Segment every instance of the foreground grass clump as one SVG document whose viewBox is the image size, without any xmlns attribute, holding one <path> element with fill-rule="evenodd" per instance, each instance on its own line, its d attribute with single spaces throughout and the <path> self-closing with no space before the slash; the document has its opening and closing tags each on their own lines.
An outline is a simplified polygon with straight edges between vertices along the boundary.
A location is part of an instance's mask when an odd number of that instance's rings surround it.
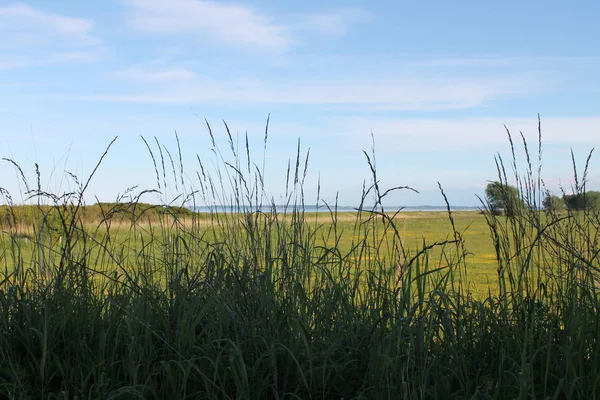
<svg viewBox="0 0 600 400">
<path fill-rule="evenodd" d="M 290 206 L 284 213 L 258 211 L 257 195 L 262 189 L 260 171 L 254 175 L 249 160 L 246 176 L 241 158 L 232 145 L 233 161 L 223 161 L 222 181 L 230 182 L 237 204 L 231 213 L 212 213 L 208 218 L 191 215 L 187 222 L 170 212 L 152 221 L 128 220 L 129 229 L 113 237 L 111 220 L 103 217 L 94 229 L 77 212 L 84 191 L 41 214 L 58 213 L 61 241 L 51 240 L 44 232 L 46 218 L 32 225 L 33 251 L 22 252 L 23 243 L 11 233 L 19 227 L 4 227 L 12 240 L 1 256 L 6 270 L 0 277 L 0 396 L 4 398 L 130 398 L 333 399 L 337 398 L 394 399 L 507 399 L 520 398 L 579 399 L 600 397 L 600 340 L 598 282 L 598 216 L 590 211 L 562 214 L 540 211 L 542 184 L 529 169 L 524 176 L 514 175 L 526 206 L 509 218 L 491 213 L 485 203 L 483 208 L 497 259 L 496 289 L 481 297 L 471 296 L 466 231 L 456 229 L 454 215 L 448 211 L 449 237 L 409 248 L 393 215 L 385 211 L 374 165 L 368 156 L 375 184 L 366 189 L 354 223 L 343 227 L 352 231 L 350 245 L 340 245 L 344 233 L 334 206 L 329 211 L 329 223 L 318 223 L 291 204 L 302 204 L 303 174 L 299 150 L 286 197 Z M 216 192 L 215 185 L 201 166 L 200 196 Z M 373 194 L 376 206 L 364 208 L 364 201 Z M 499 159 L 500 179 L 507 179 Z"/>
</svg>

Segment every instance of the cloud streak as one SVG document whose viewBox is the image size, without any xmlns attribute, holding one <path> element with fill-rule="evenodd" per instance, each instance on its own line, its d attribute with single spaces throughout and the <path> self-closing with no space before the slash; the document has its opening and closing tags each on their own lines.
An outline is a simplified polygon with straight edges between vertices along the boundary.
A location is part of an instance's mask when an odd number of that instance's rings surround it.
<svg viewBox="0 0 600 400">
<path fill-rule="evenodd" d="M 325 12 L 295 16 L 291 22 L 289 18 L 280 18 L 262 13 L 256 9 L 246 5 L 207 0 L 173 0 L 169 1 L 155 0 L 123 0 L 129 7 L 128 21 L 130 26 L 137 31 L 149 34 L 192 37 L 199 43 L 209 44 L 214 42 L 257 51 L 280 53 L 287 52 L 300 43 L 302 34 L 313 33 L 322 35 L 339 36 L 347 32 L 352 25 L 365 19 L 368 14 L 357 8 L 342 8 Z"/>
<path fill-rule="evenodd" d="M 456 150 L 492 148 L 497 149 L 508 143 L 506 128 L 510 131 L 517 146 L 521 140 L 518 133 L 522 132 L 532 147 L 537 147 L 537 122 L 535 118 L 496 117 L 492 118 L 448 118 L 428 119 L 406 118 L 372 118 L 350 117 L 329 122 L 328 133 L 337 135 L 339 140 L 364 146 L 370 140 L 369 133 L 373 132 L 383 151 L 395 152 L 401 150 L 413 151 Z M 600 131 L 600 116 L 583 117 L 545 117 L 541 116 L 543 145 L 595 145 Z M 360 138 L 365 139 L 360 144 Z"/>
<path fill-rule="evenodd" d="M 172 85 L 181 82 L 187 82 L 196 78 L 197 78 L 197 74 L 189 69 L 183 68 L 170 68 L 159 70 L 151 70 L 138 67 L 134 67 L 110 73 L 108 75 L 115 78 L 122 79 L 131 82 L 157 84 L 164 83 L 168 85 Z"/>
<path fill-rule="evenodd" d="M 93 35 L 94 24 L 88 19 L 72 17 L 42 11 L 24 4 L 8 5 L 0 8 L 0 69 L 13 69 L 46 64 L 74 63 L 89 62 L 97 59 L 103 50 L 101 41 Z"/>
<path fill-rule="evenodd" d="M 431 76 L 410 77 L 382 76 L 375 78 L 349 75 L 336 78 L 300 77 L 292 75 L 265 80 L 260 78 L 236 79 L 219 79 L 198 74 L 188 69 L 175 68 L 155 69 L 135 68 L 113 73 L 112 77 L 121 78 L 124 85 L 137 82 L 154 83 L 151 90 L 133 85 L 126 86 L 127 93 L 87 96 L 88 99 L 116 102 L 180 104 L 217 103 L 222 102 L 242 104 L 293 104 L 316 105 L 364 106 L 374 110 L 434 110 L 470 108 L 504 96 L 533 92 L 539 87 L 537 82 L 508 75 L 495 75 L 483 77 L 447 77 L 443 78 Z"/>
<path fill-rule="evenodd" d="M 172 0 L 168 2 L 160 0 L 127 0 L 126 2 L 130 7 L 129 22 L 134 29 L 146 33 L 173 35 L 194 35 L 199 40 L 204 40 L 208 41 L 216 39 L 229 44 L 235 44 L 245 47 L 270 51 L 283 51 L 289 48 L 293 42 L 291 34 L 286 26 L 276 23 L 272 18 L 262 14 L 249 7 L 235 4 L 224 4 L 220 2 L 195 0 Z"/>
<path fill-rule="evenodd" d="M 322 35 L 341 36 L 348 32 L 352 26 L 362 22 L 368 21 L 372 17 L 368 13 L 361 9 L 357 8 L 348 7 L 329 11 L 307 15 L 299 16 L 299 21 L 293 25 L 295 30 L 301 32 L 316 33 Z"/>
</svg>

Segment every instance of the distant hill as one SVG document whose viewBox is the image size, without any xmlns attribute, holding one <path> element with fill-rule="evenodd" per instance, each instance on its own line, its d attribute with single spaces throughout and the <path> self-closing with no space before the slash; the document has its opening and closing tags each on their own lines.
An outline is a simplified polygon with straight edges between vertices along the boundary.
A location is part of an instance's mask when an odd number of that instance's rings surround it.
<svg viewBox="0 0 600 400">
<path fill-rule="evenodd" d="M 178 217 L 190 217 L 195 213 L 188 208 L 184 207 L 154 205 L 145 203 L 95 203 L 97 204 L 82 206 L 78 211 L 74 205 L 57 206 L 41 205 L 18 205 L 12 206 L 4 205 L 0 206 L 0 227 L 20 225 L 32 225 L 41 223 L 43 220 L 54 223 L 60 223 L 61 219 L 70 219 L 76 210 L 81 221 L 95 223 L 108 220 L 115 221 L 133 221 L 142 219 L 151 221 L 158 220 L 161 216 L 168 215 Z"/>
</svg>

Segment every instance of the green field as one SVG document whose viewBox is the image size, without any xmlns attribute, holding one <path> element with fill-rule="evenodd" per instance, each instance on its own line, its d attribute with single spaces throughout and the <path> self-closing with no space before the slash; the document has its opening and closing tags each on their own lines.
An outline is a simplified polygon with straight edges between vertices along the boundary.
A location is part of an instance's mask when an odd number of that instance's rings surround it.
<svg viewBox="0 0 600 400">
<path fill-rule="evenodd" d="M 192 237 L 218 236 L 220 228 L 218 222 L 210 223 L 211 216 L 198 214 L 194 216 L 185 211 L 179 215 L 176 225 L 170 229 L 161 225 L 156 214 L 135 223 L 130 220 L 118 219 L 110 224 L 102 224 L 98 206 L 83 208 L 84 222 L 81 229 L 90 239 L 86 245 L 91 259 L 104 260 L 94 268 L 101 268 L 103 272 L 118 270 L 118 263 L 112 259 L 114 252 L 123 255 L 122 263 L 132 274 L 141 267 L 133 255 L 154 239 L 155 243 L 163 242 L 169 235 L 188 235 Z M 465 257 L 468 264 L 468 279 L 472 292 L 479 295 L 487 295 L 488 290 L 497 291 L 497 263 L 493 245 L 485 218 L 480 212 L 472 211 L 453 212 L 456 230 L 462 234 L 465 247 L 469 254 Z M 409 251 L 416 252 L 424 246 L 442 242 L 453 238 L 453 232 L 447 212 L 404 212 L 396 215 L 395 223 L 404 247 Z M 335 245 L 342 254 L 352 253 L 352 245 L 362 239 L 363 231 L 355 229 L 359 217 L 354 213 L 343 212 L 337 215 L 335 226 L 339 233 L 337 241 L 332 237 L 326 238 L 326 234 L 330 232 L 334 224 L 329 214 L 305 214 L 306 225 L 315 230 L 317 244 L 329 246 Z M 7 256 L 17 247 L 24 265 L 31 265 L 39 234 L 34 233 L 35 221 L 23 222 L 24 218 L 16 218 L 21 220 L 16 236 L 7 226 L 0 235 L 0 251 L 7 270 L 11 268 L 12 257 Z M 60 229 L 56 228 L 53 234 L 43 237 L 45 252 L 50 256 L 60 254 Z M 430 252 L 432 263 L 442 267 L 444 261 L 438 248 Z M 30 207 L 15 207 L 12 211 L 19 216 L 35 214 Z M 391 234 L 380 231 L 380 239 Z M 49 208 L 42 211 L 48 214 Z"/>
</svg>

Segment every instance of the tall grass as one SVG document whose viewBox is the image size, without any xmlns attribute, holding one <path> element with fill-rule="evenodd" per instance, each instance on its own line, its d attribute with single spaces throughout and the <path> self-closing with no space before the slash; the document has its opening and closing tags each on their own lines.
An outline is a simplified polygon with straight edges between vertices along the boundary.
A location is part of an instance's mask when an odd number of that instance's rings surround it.
<svg viewBox="0 0 600 400">
<path fill-rule="evenodd" d="M 309 159 L 299 144 L 295 158 L 288 163 L 284 212 L 277 212 L 274 199 L 265 192 L 265 161 L 255 163 L 246 136 L 241 149 L 225 124 L 228 150 L 223 152 L 207 123 L 215 157 L 210 170 L 199 157 L 194 190 L 186 179 L 178 138 L 176 151 L 144 138 L 156 175 L 157 191 L 179 190 L 179 205 L 218 204 L 208 218 L 167 212 L 153 219 L 128 218 L 115 225 L 107 208 L 96 225 L 90 225 L 82 215 L 84 193 L 91 176 L 73 193 L 56 197 L 39 189 L 29 192 L 40 206 L 28 241 L 19 237 L 16 225 L 6 224 L 1 258 L 4 270 L 0 277 L 0 398 L 82 398 L 351 399 L 511 399 L 515 398 L 564 399 L 596 398 L 600 392 L 600 359 L 598 315 L 598 215 L 592 211 L 547 214 L 539 208 L 544 189 L 540 166 L 534 171 L 525 139 L 526 173 L 520 176 L 513 146 L 513 173 L 526 206 L 510 218 L 496 215 L 485 201 L 481 203 L 497 253 L 499 291 L 477 299 L 469 293 L 468 252 L 448 205 L 448 224 L 453 234 L 443 242 L 427 243 L 416 249 L 405 248 L 394 215 L 383 207 L 383 199 L 393 190 L 412 190 L 406 187 L 380 188 L 374 154 L 364 153 L 372 182 L 365 185 L 352 232 L 353 242 L 349 250 L 341 251 L 342 226 L 336 204 L 326 204 L 317 196 L 316 203 L 328 209 L 330 222 L 313 219 L 304 213 L 304 188 Z M 497 158 L 500 180 L 508 181 L 503 159 Z M 60 240 L 47 234 L 51 213 Z M 145 192 L 129 199 L 129 207 L 135 207 Z M 585 175 L 581 184 L 576 174 L 577 190 L 585 190 Z M 541 130 L 537 158 L 541 166 Z M 265 131 L 263 152 L 267 147 L 269 130 Z M 3 190 L 6 202 L 11 206 L 10 194 Z M 27 188 L 26 176 L 15 161 Z"/>
</svg>

